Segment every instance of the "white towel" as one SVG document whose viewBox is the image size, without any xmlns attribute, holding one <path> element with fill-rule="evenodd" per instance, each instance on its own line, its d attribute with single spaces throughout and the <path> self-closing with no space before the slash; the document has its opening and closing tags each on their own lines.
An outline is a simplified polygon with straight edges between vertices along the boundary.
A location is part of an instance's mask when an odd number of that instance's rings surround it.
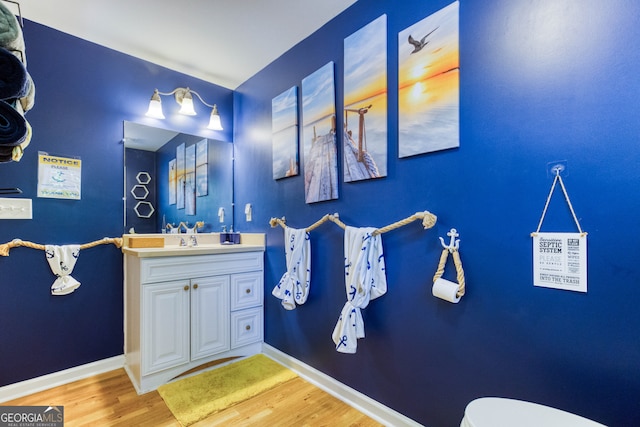
<svg viewBox="0 0 640 427">
<path fill-rule="evenodd" d="M 70 293 L 80 286 L 80 282 L 70 276 L 79 255 L 80 245 L 69 245 L 63 246 L 49 245 L 45 245 L 45 255 L 52 271 L 57 277 L 51 288 L 52 295 L 65 295 Z"/>
<path fill-rule="evenodd" d="M 287 272 L 285 272 L 280 281 L 272 291 L 273 295 L 282 300 L 281 305 L 288 310 L 292 310 L 296 308 L 296 304 L 300 305 L 305 303 L 309 295 L 311 271 L 310 266 L 310 259 L 311 255 L 309 234 L 303 229 L 294 229 L 289 227 L 285 227 L 285 249 Z"/>
<path fill-rule="evenodd" d="M 346 226 L 345 231 L 344 243 L 345 259 L 345 280 L 347 299 L 332 335 L 337 351 L 344 353 L 355 353 L 357 348 L 357 339 L 364 338 L 364 322 L 360 311 L 368 306 L 370 300 L 377 298 L 386 293 L 387 287 L 382 241 L 380 235 L 372 236 L 373 228 L 356 228 Z"/>
</svg>

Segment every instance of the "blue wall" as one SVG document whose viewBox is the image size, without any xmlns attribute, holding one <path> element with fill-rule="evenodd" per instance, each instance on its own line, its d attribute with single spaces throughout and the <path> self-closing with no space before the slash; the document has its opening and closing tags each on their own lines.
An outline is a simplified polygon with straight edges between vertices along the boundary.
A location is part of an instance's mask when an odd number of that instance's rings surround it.
<svg viewBox="0 0 640 427">
<path fill-rule="evenodd" d="M 117 237 L 123 233 L 123 119 L 223 140 L 231 140 L 233 133 L 233 95 L 232 91 L 90 43 L 26 20 L 24 29 L 29 71 L 36 84 L 36 104 L 26 116 L 33 128 L 33 139 L 20 163 L 0 164 L 0 187 L 21 187 L 24 197 L 33 199 L 33 220 L 0 220 L 0 243 L 18 238 L 43 244 L 83 244 L 106 236 Z M 123 354 L 122 254 L 113 245 L 82 250 L 72 275 L 83 284 L 69 296 L 51 296 L 50 287 L 55 278 L 46 261 L 44 252 L 27 248 L 13 248 L 9 257 L 0 259 L 0 284 L 3 288 L 0 306 L 0 386 L 9 384 L 117 355 Z M 82 197 L 80 201 L 37 198 L 37 151 L 64 156 L 79 156 L 82 161 Z M 218 104 L 225 132 L 204 131 L 209 116 L 187 117 L 175 115 L 178 105 L 167 97 L 164 107 L 167 120 L 163 122 L 143 117 L 153 90 L 168 91 L 179 86 L 188 86 Z M 218 212 L 211 212 L 211 222 Z"/>
<path fill-rule="evenodd" d="M 125 148 L 125 161 L 126 165 L 125 174 L 126 220 L 125 233 L 133 228 L 136 233 L 158 233 L 162 226 L 157 226 L 158 209 L 156 188 L 158 182 L 158 175 L 156 169 L 156 153 L 149 151 L 129 148 Z M 146 172 L 150 178 L 149 183 L 145 185 L 148 193 L 143 199 L 137 199 L 131 192 L 136 185 L 140 185 L 137 178 L 141 172 Z M 135 210 L 138 202 L 148 202 L 154 207 L 154 211 L 149 218 L 139 217 Z M 145 192 L 138 187 L 137 197 L 141 197 Z M 143 214 L 149 211 L 145 210 L 140 212 Z"/>
<path fill-rule="evenodd" d="M 461 145 L 459 149 L 397 160 L 397 32 L 447 5 L 449 1 L 395 2 L 391 0 L 362 0 L 294 48 L 233 92 L 26 21 L 25 34 L 29 67 L 37 86 L 36 106 L 27 116 L 35 134 L 22 162 L 0 165 L 1 187 L 20 187 L 34 203 L 34 220 L 0 220 L 0 243 L 17 238 L 51 244 L 82 243 L 122 233 L 122 120 L 130 120 L 205 136 L 206 117 L 186 118 L 171 114 L 172 102 L 165 102 L 165 123 L 142 117 L 153 89 L 166 90 L 187 85 L 219 104 L 225 132 L 211 132 L 213 139 L 236 140 L 236 205 L 254 204 L 253 223 L 236 214 L 236 227 L 243 231 L 267 232 L 266 291 L 270 291 L 284 271 L 282 230 L 268 228 L 269 217 L 285 215 L 290 226 L 305 227 L 326 213 L 339 212 L 346 223 L 359 226 L 381 226 L 426 208 L 439 216 L 435 229 L 423 231 L 417 223 L 383 235 L 390 291 L 364 310 L 366 334 L 354 356 L 335 353 L 330 335 L 345 298 L 342 259 L 342 230 L 329 223 L 312 233 L 312 292 L 306 305 L 288 313 L 266 292 L 266 341 L 274 346 L 420 422 L 432 426 L 457 425 L 469 400 L 488 395 L 513 397 L 555 406 L 610 425 L 640 425 L 640 344 L 640 299 L 636 217 L 640 217 L 640 204 L 635 194 L 640 178 L 639 68 L 640 5 L 630 1 L 524 0 L 462 1 L 460 7 L 461 79 Z M 330 61 L 335 61 L 338 111 L 342 108 L 342 39 L 384 13 L 389 17 L 389 176 L 380 180 L 341 184 L 339 200 L 306 206 L 302 177 L 273 181 L 271 167 L 271 99 Z M 84 284 L 72 295 L 53 298 L 48 291 L 54 279 L 41 251 L 18 247 L 0 261 L 1 283 L 5 288 L 0 303 L 0 386 L 122 354 L 122 263 L 119 251 L 108 245 L 82 251 L 72 275 Z M 532 287 L 530 232 L 535 229 L 551 180 L 546 173 L 547 162 L 568 160 L 566 183 L 583 228 L 589 232 L 589 293 L 582 294 Z M 82 201 L 36 198 L 38 150 L 83 158 Z M 461 253 L 468 285 L 467 294 L 457 306 L 435 299 L 429 293 L 440 250 L 438 239 L 453 226 L 461 231 Z M 545 225 L 545 230 L 575 230 L 565 204 L 556 192 Z"/>
<path fill-rule="evenodd" d="M 244 231 L 267 231 L 266 276 L 266 342 L 420 422 L 431 426 L 457 426 L 469 401 L 482 396 L 501 396 L 533 401 L 567 410 L 609 425 L 640 425 L 640 300 L 638 251 L 640 206 L 636 192 L 640 183 L 640 49 L 640 4 L 631 1 L 561 0 L 462 0 L 460 5 L 461 101 L 461 148 L 403 159 L 397 159 L 397 32 L 451 3 L 447 0 L 419 1 L 361 0 L 238 88 L 235 94 L 236 205 L 254 204 L 253 223 L 236 216 L 236 226 Z M 388 178 L 340 185 L 340 200 L 307 205 L 304 201 L 303 176 L 274 181 L 271 175 L 271 100 L 331 60 L 336 62 L 337 112 L 342 110 L 343 39 L 385 12 L 388 16 L 389 140 Z M 366 338 L 359 341 L 356 355 L 337 354 L 330 337 L 345 298 L 342 256 L 342 230 L 330 223 L 312 232 L 312 286 L 307 304 L 287 313 L 269 293 L 285 270 L 282 229 L 268 229 L 268 218 L 285 216 L 291 227 L 306 227 L 327 213 L 339 212 L 344 223 L 359 226 L 381 226 L 426 209 L 438 215 L 437 227 L 424 232 L 417 223 L 383 235 L 389 286 L 388 293 L 364 309 Z M 584 294 L 532 286 L 531 232 L 535 230 L 553 178 L 547 175 L 547 162 L 566 159 L 568 166 L 565 182 L 583 228 L 589 233 L 589 292 Z M 461 232 L 461 256 L 467 278 L 467 294 L 457 306 L 431 297 L 429 289 L 441 249 L 438 239 L 453 226 Z M 567 207 L 559 191 L 553 197 L 543 231 L 576 231 Z M 455 273 L 450 261 L 445 276 Z"/>
</svg>

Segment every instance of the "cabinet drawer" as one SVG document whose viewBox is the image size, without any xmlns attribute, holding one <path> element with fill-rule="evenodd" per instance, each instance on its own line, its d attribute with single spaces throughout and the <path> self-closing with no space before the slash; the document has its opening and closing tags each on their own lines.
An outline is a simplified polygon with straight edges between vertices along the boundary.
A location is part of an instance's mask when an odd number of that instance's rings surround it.
<svg viewBox="0 0 640 427">
<path fill-rule="evenodd" d="M 263 304 L 263 272 L 261 271 L 247 273 L 235 274 L 231 276 L 231 309 L 232 311 L 240 309 L 258 306 Z"/>
<path fill-rule="evenodd" d="M 149 258 L 141 259 L 140 268 L 140 282 L 145 283 L 211 276 L 261 270 L 263 269 L 263 251 L 257 252 L 247 252 L 207 255 Z"/>
<path fill-rule="evenodd" d="M 234 312 L 231 313 L 231 347 L 236 348 L 248 344 L 261 341 L 263 340 L 263 311 L 262 307 L 248 309 Z"/>
</svg>

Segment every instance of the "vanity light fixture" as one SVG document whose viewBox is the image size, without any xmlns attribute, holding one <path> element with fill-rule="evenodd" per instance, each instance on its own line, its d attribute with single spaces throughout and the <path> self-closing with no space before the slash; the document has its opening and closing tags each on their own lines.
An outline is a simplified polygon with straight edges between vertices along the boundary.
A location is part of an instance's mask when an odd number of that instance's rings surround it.
<svg viewBox="0 0 640 427">
<path fill-rule="evenodd" d="M 202 97 L 196 92 L 191 90 L 188 88 L 177 88 L 172 91 L 167 93 L 159 92 L 158 89 L 155 89 L 150 101 L 148 110 L 146 116 L 159 119 L 164 119 L 165 117 L 162 111 L 162 108 L 160 95 L 174 95 L 176 101 L 180 106 L 179 114 L 187 115 L 195 115 L 197 114 L 194 108 L 193 97 L 192 95 L 196 95 L 199 100 L 205 105 L 212 109 L 209 123 L 207 127 L 208 129 L 217 130 L 223 130 L 216 103 L 212 105 L 204 101 Z"/>
</svg>

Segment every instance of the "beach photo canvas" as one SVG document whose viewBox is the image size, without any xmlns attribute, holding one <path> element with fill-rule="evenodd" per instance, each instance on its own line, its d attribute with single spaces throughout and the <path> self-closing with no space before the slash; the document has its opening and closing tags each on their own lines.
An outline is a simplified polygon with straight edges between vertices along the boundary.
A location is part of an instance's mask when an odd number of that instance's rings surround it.
<svg viewBox="0 0 640 427">
<path fill-rule="evenodd" d="M 272 146 L 273 168 L 273 179 L 277 179 L 299 175 L 299 155 L 298 124 L 298 87 L 294 86 L 276 97 L 272 99 Z"/>
<path fill-rule="evenodd" d="M 399 158 L 459 147 L 459 3 L 456 1 L 404 30 L 398 34 L 398 50 L 399 60 L 398 81 L 399 122 L 398 151 Z"/>
<path fill-rule="evenodd" d="M 334 63 L 330 62 L 302 80 L 303 149 L 304 161 L 305 199 L 306 203 L 313 203 L 338 198 L 338 177 L 335 102 L 335 80 Z"/>
<path fill-rule="evenodd" d="M 348 182 L 382 177 L 387 176 L 387 15 L 382 15 L 344 40 L 344 150 L 343 154 L 344 174 L 344 181 Z"/>
</svg>

